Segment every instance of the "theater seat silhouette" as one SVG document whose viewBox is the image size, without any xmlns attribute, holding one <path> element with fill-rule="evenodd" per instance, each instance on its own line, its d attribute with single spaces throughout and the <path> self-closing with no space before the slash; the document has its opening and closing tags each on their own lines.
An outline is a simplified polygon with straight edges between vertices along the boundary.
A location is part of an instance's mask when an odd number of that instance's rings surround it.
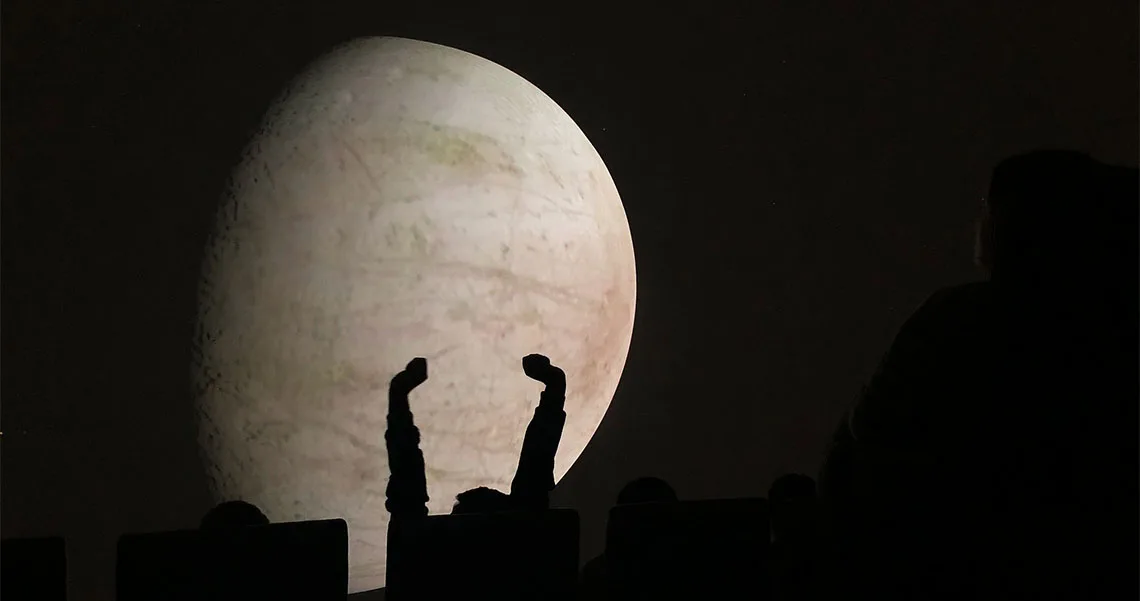
<svg viewBox="0 0 1140 601">
<path fill-rule="evenodd" d="M 34 601 L 67 601 L 67 574 L 66 543 L 62 537 L 44 537 L 42 538 L 20 538 L 6 539 L 0 542 L 0 598 Z"/>
<path fill-rule="evenodd" d="M 621 505 L 612 508 L 608 518 L 605 556 L 609 599 L 696 599 L 735 598 L 764 599 L 769 597 L 769 517 L 767 500 L 760 498 L 746 498 Z"/>
<path fill-rule="evenodd" d="M 388 534 L 386 598 L 390 601 L 413 601 L 453 598 L 512 600 L 531 599 L 568 600 L 573 598 L 578 566 L 579 519 L 576 511 L 565 509 L 551 510 L 431 516 L 390 521 Z"/>
<path fill-rule="evenodd" d="M 192 530 L 126 535 L 120 538 L 117 551 L 116 588 L 118 601 L 166 600 L 178 601 L 274 599 L 343 600 L 347 594 L 348 572 L 348 534 L 346 522 L 342 518 L 254 526 L 219 532 Z"/>
</svg>

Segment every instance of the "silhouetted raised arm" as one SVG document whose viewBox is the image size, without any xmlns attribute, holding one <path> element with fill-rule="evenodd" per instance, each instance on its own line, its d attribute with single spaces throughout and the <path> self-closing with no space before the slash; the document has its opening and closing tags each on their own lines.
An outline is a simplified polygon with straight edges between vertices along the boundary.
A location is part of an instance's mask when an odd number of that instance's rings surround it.
<svg viewBox="0 0 1140 601">
<path fill-rule="evenodd" d="M 545 390 L 541 393 L 540 402 L 527 429 L 516 474 L 512 483 L 511 496 L 517 500 L 519 506 L 525 508 L 547 508 L 549 500 L 548 495 L 554 487 L 554 463 L 566 417 L 564 409 L 565 391 L 565 374 L 561 369 L 550 364 L 549 359 L 541 355 L 533 354 L 523 358 L 523 368 L 527 376 L 546 385 Z"/>
<path fill-rule="evenodd" d="M 423 453 L 419 447 L 420 437 L 419 431 L 414 422 L 408 399 L 409 392 L 427 379 L 427 366 L 425 358 L 417 358 L 410 361 L 406 368 L 392 379 L 389 388 L 389 404 L 385 437 L 389 459 L 390 477 L 386 490 L 386 509 L 394 516 L 426 516 L 428 498 Z"/>
</svg>

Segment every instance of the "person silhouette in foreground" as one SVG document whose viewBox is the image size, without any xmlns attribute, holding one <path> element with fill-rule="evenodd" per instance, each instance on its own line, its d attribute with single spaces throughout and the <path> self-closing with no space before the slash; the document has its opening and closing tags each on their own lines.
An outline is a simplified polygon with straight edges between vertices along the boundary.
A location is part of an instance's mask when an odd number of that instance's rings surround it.
<svg viewBox="0 0 1140 601">
<path fill-rule="evenodd" d="M 1137 170 L 1106 165 L 1074 151 L 1041 151 L 1005 159 L 995 168 L 975 249 L 987 280 L 938 291 L 906 322 L 864 392 L 835 435 L 820 477 L 821 499 L 841 575 L 828 580 L 843 582 L 849 592 L 896 598 L 966 598 L 984 596 L 1031 598 L 1099 598 L 1121 584 L 1105 576 L 1135 569 L 1137 372 Z M 1104 539 L 1132 532 L 1130 544 L 1106 545 Z M 1108 550 L 1130 547 L 1129 554 Z"/>
<path fill-rule="evenodd" d="M 643 503 L 665 503 L 678 501 L 678 497 L 673 487 L 660 477 L 644 476 L 628 482 L 617 495 L 616 504 L 620 506 Z M 580 576 L 579 599 L 599 599 L 606 596 L 608 583 L 605 562 L 605 552 L 588 561 L 583 567 Z"/>
<path fill-rule="evenodd" d="M 453 508 L 455 514 L 534 509 L 546 509 L 549 505 L 549 493 L 554 487 L 554 460 L 565 422 L 565 373 L 542 355 L 532 354 L 522 359 L 524 374 L 546 385 L 525 435 L 518 466 L 509 495 L 486 487 L 480 487 L 460 493 Z M 408 394 L 427 379 L 427 364 L 424 358 L 415 358 L 391 381 L 389 392 L 388 430 L 385 435 L 389 456 L 391 475 L 387 488 L 386 508 L 394 516 L 426 516 L 428 499 L 423 454 L 419 447 L 420 435 L 414 423 L 408 400 Z"/>
<path fill-rule="evenodd" d="M 817 597 L 814 585 L 817 578 L 815 556 L 818 544 L 817 490 L 815 480 L 803 474 L 787 474 L 776 479 L 770 487 L 768 494 L 770 513 L 772 540 L 771 550 L 773 581 L 776 599 L 813 599 Z"/>
<path fill-rule="evenodd" d="M 200 529 L 206 531 L 227 531 L 242 527 L 268 525 L 270 522 L 263 512 L 256 506 L 245 501 L 236 500 L 220 503 L 206 513 L 200 523 Z"/>
</svg>

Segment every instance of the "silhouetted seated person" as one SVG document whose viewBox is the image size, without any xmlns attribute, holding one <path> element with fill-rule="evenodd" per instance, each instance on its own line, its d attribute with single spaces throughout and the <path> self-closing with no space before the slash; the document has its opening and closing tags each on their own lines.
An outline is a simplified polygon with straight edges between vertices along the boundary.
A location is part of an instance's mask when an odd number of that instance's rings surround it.
<svg viewBox="0 0 1140 601">
<path fill-rule="evenodd" d="M 525 375 L 546 385 L 526 433 L 510 495 L 484 486 L 457 494 L 451 517 L 428 517 L 424 459 L 408 401 L 408 393 L 428 378 L 425 358 L 413 359 L 404 371 L 394 377 L 390 385 L 387 442 L 391 475 L 387 488 L 387 508 L 392 515 L 389 530 L 389 595 L 438 597 L 467 592 L 485 594 L 492 589 L 498 597 L 517 595 L 556 599 L 571 593 L 576 578 L 578 517 L 573 511 L 549 511 L 549 494 L 554 486 L 554 461 L 564 424 L 565 374 L 544 356 L 532 354 L 522 359 Z M 432 575 L 424 570 L 438 569 L 441 562 L 449 565 L 449 577 Z M 429 541 L 442 549 L 429 552 L 423 548 Z M 510 561 L 509 576 L 501 571 L 503 561 Z M 488 582 L 488 578 L 501 578 L 497 583 Z"/>
<path fill-rule="evenodd" d="M 869 593 L 898 598 L 1049 597 L 1088 598 L 1116 589 L 1120 582 L 1105 577 L 1108 564 L 1136 569 L 1137 242 L 1137 170 L 1106 166 L 1078 153 L 1048 151 L 1008 158 L 995 168 L 976 253 L 990 279 L 937 292 L 904 324 L 874 377 L 836 434 L 821 476 L 821 496 L 844 576 L 836 579 Z"/>
<path fill-rule="evenodd" d="M 522 359 L 524 374 L 546 385 L 525 435 L 519 462 L 509 495 L 486 487 L 481 487 L 459 494 L 452 512 L 458 514 L 530 509 L 546 509 L 549 505 L 549 493 L 554 487 L 554 460 L 565 422 L 565 373 L 542 355 L 532 354 Z M 386 507 L 394 519 L 427 515 L 427 492 L 424 459 L 419 445 L 420 435 L 409 406 L 408 395 L 413 389 L 427 380 L 427 359 L 415 358 L 391 381 L 389 392 L 388 428 L 385 435 L 391 473 L 387 489 Z"/>
<path fill-rule="evenodd" d="M 816 487 L 815 479 L 801 474 L 788 474 L 775 479 L 768 492 L 772 537 L 772 547 L 771 552 L 774 592 L 777 599 L 813 599 L 817 597 L 815 585 L 821 575 L 817 573 L 816 558 L 819 542 Z"/>
<path fill-rule="evenodd" d="M 201 521 L 200 529 L 206 531 L 223 531 L 241 527 L 266 525 L 270 523 L 268 519 L 260 509 L 254 505 L 245 501 L 236 500 L 221 503 L 208 511 Z"/>
<path fill-rule="evenodd" d="M 452 510 L 452 514 L 488 513 L 502 511 L 508 511 L 515 508 L 513 501 L 510 495 L 488 487 L 478 487 L 458 494 Z"/>
<path fill-rule="evenodd" d="M 209 510 L 200 522 L 199 530 L 204 534 L 209 545 L 216 546 L 215 551 L 241 554 L 238 549 L 248 545 L 248 541 L 239 542 L 233 537 L 246 528 L 269 525 L 269 520 L 259 508 L 252 504 L 241 500 L 234 500 L 220 503 Z M 248 574 L 241 570 L 230 571 L 213 567 L 204 569 L 201 575 L 204 579 L 207 573 L 217 581 L 209 586 L 216 586 L 233 596 L 241 596 L 243 590 L 249 587 L 256 587 L 254 583 L 247 581 Z M 218 559 L 214 553 L 207 552 L 205 556 Z M 228 561 L 221 561 L 222 564 L 232 563 Z"/>
<path fill-rule="evenodd" d="M 664 479 L 646 476 L 635 479 L 626 484 L 619 493 L 616 500 L 616 505 L 626 505 L 638 503 L 655 503 L 674 502 L 678 500 L 675 490 Z M 605 595 L 606 587 L 605 554 L 604 552 L 586 563 L 583 567 L 580 582 L 579 597 L 583 599 L 601 598 Z"/>
</svg>

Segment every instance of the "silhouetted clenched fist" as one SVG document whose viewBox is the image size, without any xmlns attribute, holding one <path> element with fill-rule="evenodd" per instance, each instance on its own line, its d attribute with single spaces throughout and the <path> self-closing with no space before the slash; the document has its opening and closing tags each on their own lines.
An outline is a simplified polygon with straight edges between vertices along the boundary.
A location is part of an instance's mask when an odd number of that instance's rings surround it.
<svg viewBox="0 0 1140 601">
<path fill-rule="evenodd" d="M 564 391 L 565 387 L 565 375 L 563 370 L 551 364 L 548 358 L 539 354 L 533 354 L 525 356 L 522 361 L 524 372 L 527 376 L 544 384 L 549 388 L 560 391 Z"/>
<path fill-rule="evenodd" d="M 394 376 L 390 385 L 396 391 L 405 393 L 409 392 L 427 380 L 428 376 L 426 358 L 418 357 L 408 363 L 404 370 Z"/>
</svg>

